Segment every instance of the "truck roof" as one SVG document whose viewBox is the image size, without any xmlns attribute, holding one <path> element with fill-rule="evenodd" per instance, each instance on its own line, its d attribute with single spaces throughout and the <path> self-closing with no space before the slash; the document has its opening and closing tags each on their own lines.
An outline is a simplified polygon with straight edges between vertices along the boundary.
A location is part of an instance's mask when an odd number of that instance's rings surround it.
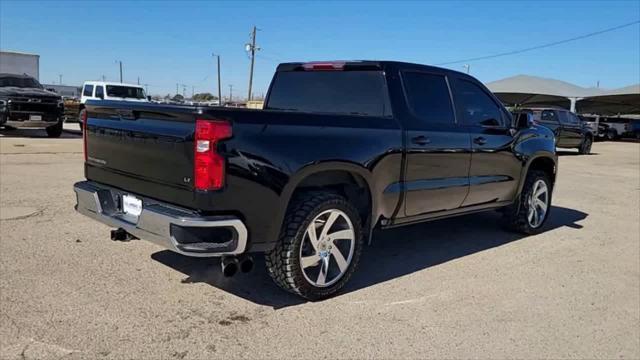
<svg viewBox="0 0 640 360">
<path fill-rule="evenodd" d="M 374 69 L 384 70 L 389 68 L 404 69 L 412 69 L 437 72 L 442 73 L 455 73 L 467 77 L 471 77 L 463 72 L 440 67 L 415 63 L 383 60 L 334 60 L 330 61 L 293 62 L 287 63 L 278 64 L 277 71 L 290 71 L 307 69 L 311 70 L 315 67 L 325 67 L 324 70 L 329 70 L 328 67 L 333 67 L 336 71 L 343 68 L 350 69 L 365 69 L 376 70 Z"/>
<path fill-rule="evenodd" d="M 142 88 L 144 87 L 142 85 L 125 83 L 118 82 L 100 81 L 86 81 L 85 80 L 84 85 L 99 85 L 97 86 L 103 85 L 124 86 Z"/>
</svg>

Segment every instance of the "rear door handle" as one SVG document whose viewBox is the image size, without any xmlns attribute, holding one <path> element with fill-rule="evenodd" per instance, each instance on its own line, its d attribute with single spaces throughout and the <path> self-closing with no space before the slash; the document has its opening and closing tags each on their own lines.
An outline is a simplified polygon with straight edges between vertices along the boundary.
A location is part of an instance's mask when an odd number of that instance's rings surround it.
<svg viewBox="0 0 640 360">
<path fill-rule="evenodd" d="M 475 144 L 482 145 L 486 144 L 487 141 L 486 138 L 482 137 L 475 137 L 473 141 Z"/>
<path fill-rule="evenodd" d="M 413 144 L 420 145 L 427 145 L 427 144 L 431 143 L 431 141 L 430 139 L 426 137 L 421 135 L 422 136 L 413 137 L 411 140 Z"/>
</svg>

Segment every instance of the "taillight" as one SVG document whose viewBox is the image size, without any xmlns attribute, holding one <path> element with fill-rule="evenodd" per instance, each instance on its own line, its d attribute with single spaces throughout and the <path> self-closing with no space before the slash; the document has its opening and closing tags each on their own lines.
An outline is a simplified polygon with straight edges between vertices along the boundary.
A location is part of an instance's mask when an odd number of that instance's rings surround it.
<svg viewBox="0 0 640 360">
<path fill-rule="evenodd" d="M 88 117 L 87 112 L 86 110 L 82 112 L 81 124 L 80 125 L 83 132 L 83 149 L 85 162 L 86 162 L 88 157 L 87 150 L 87 119 Z"/>
<path fill-rule="evenodd" d="M 194 141 L 194 185 L 196 190 L 216 190 L 220 189 L 224 186 L 225 172 L 225 161 L 224 157 L 217 153 L 217 143 L 221 140 L 232 137 L 232 127 L 228 122 L 215 120 L 196 120 L 195 138 Z"/>
</svg>

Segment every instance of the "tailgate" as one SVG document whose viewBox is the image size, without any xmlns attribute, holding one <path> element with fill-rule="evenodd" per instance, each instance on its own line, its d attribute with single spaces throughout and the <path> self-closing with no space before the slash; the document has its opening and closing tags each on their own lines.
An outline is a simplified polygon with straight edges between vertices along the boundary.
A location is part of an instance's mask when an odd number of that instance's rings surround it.
<svg viewBox="0 0 640 360">
<path fill-rule="evenodd" d="M 162 198 L 162 194 L 153 194 L 139 189 L 131 189 L 128 184 L 144 182 L 150 183 L 148 189 L 171 187 L 192 190 L 193 163 L 195 118 L 196 108 L 184 106 L 171 106 L 156 104 L 142 104 L 108 101 L 87 103 L 87 114 L 86 139 L 87 147 L 86 174 L 88 179 L 104 183 L 127 190 L 138 191 L 148 196 Z"/>
</svg>

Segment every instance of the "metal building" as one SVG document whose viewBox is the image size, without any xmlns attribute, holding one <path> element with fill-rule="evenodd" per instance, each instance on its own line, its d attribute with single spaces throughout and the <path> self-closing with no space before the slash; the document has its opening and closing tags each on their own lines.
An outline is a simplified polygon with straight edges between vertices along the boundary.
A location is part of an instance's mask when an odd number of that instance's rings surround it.
<svg viewBox="0 0 640 360">
<path fill-rule="evenodd" d="M 40 56 L 35 54 L 31 54 L 9 51 L 0 51 L 0 73 L 19 74 L 26 74 L 33 77 L 39 81 L 39 64 Z"/>
</svg>

